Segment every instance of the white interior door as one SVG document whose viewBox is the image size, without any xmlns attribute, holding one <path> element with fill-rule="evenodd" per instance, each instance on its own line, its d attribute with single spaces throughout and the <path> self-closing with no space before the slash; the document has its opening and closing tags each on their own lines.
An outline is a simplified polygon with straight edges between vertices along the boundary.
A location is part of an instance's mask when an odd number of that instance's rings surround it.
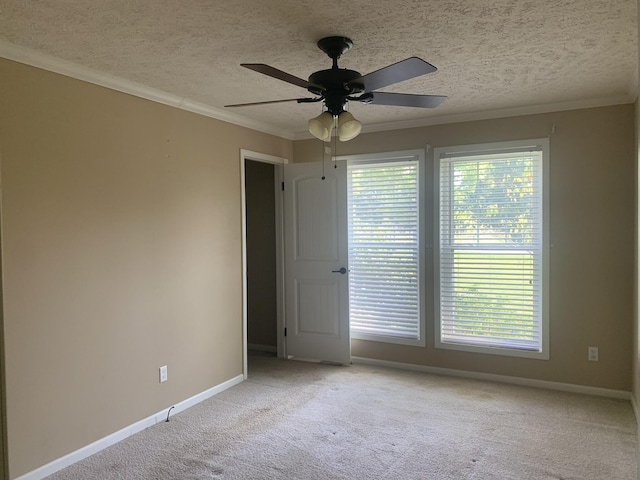
<svg viewBox="0 0 640 480">
<path fill-rule="evenodd" d="M 350 348 L 348 290 L 347 187 L 346 162 L 336 162 L 337 168 L 328 167 L 323 181 L 322 176 L 322 166 L 318 163 L 284 165 L 285 233 L 285 314 L 287 330 L 286 343 L 288 355 L 292 357 L 340 363 L 350 363 Z"/>
</svg>

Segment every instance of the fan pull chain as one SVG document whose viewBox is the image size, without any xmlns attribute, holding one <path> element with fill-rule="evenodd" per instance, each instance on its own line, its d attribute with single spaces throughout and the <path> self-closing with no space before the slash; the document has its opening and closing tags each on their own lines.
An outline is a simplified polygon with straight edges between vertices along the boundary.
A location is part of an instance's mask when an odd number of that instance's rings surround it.
<svg viewBox="0 0 640 480">
<path fill-rule="evenodd" d="M 321 139 L 320 142 L 320 143 L 322 151 L 322 175 L 321 179 L 324 180 L 325 180 L 325 148 L 324 143 Z"/>
<path fill-rule="evenodd" d="M 337 129 L 338 116 L 334 117 L 334 125 L 335 133 L 334 140 L 333 159 L 334 169 L 338 168 L 337 167 L 336 161 L 337 153 L 337 138 L 338 134 Z"/>
</svg>

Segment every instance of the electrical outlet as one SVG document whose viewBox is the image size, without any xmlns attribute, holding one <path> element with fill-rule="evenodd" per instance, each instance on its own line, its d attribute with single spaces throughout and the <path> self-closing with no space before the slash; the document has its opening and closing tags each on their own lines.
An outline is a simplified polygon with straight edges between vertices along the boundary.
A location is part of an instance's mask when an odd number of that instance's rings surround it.
<svg viewBox="0 0 640 480">
<path fill-rule="evenodd" d="M 588 360 L 591 361 L 598 361 L 598 357 L 599 353 L 598 351 L 598 347 L 591 346 L 589 347 L 588 348 Z"/>
<path fill-rule="evenodd" d="M 166 364 L 165 366 L 160 367 L 159 372 L 159 377 L 160 383 L 167 381 L 168 377 L 167 368 Z"/>
</svg>

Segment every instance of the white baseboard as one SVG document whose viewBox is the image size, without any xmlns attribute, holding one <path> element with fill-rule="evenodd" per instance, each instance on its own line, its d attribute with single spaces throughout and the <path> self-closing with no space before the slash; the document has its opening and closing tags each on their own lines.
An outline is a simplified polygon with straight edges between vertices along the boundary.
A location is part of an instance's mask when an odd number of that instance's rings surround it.
<svg viewBox="0 0 640 480">
<path fill-rule="evenodd" d="M 631 395 L 631 403 L 634 413 L 636 420 L 640 427 L 640 419 L 639 415 L 638 406 L 634 395 L 632 393 Z"/>
<path fill-rule="evenodd" d="M 277 353 L 277 347 L 268 345 L 250 344 L 247 345 L 248 350 L 258 351 L 265 352 L 273 353 Z"/>
<path fill-rule="evenodd" d="M 631 392 L 625 391 L 548 381 L 501 375 L 467 371 L 445 368 L 403 363 L 359 357 L 352 357 L 352 363 L 386 367 L 400 369 L 416 371 L 441 375 L 450 376 L 512 384 L 531 387 L 553 390 L 585 394 L 619 399 L 632 401 L 632 397 Z"/>
<path fill-rule="evenodd" d="M 166 420 L 170 406 L 166 409 L 139 421 L 90 444 L 66 455 L 15 479 L 16 480 L 40 480 L 83 459 L 88 457 L 145 429 L 158 423 Z M 185 410 L 229 388 L 242 382 L 244 378 L 242 374 L 174 405 L 175 408 L 171 411 L 172 415 Z"/>
</svg>

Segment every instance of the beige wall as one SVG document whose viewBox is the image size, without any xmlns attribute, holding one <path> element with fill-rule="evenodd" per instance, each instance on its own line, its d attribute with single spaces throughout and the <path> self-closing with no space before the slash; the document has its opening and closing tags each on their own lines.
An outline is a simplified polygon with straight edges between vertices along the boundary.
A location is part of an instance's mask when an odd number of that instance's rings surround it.
<svg viewBox="0 0 640 480">
<path fill-rule="evenodd" d="M 302 161 L 317 161 L 318 141 L 291 142 L 0 59 L 0 149 L 2 184 L 4 307 L 9 464 L 14 478 L 241 373 L 241 280 L 239 148 Z M 338 155 L 487 142 L 547 136 L 556 127 L 551 139 L 551 360 L 543 361 L 438 350 L 433 348 L 433 328 L 430 322 L 426 349 L 354 340 L 353 355 L 388 360 L 627 390 L 631 389 L 633 333 L 635 197 L 634 107 L 620 106 L 366 134 L 338 146 Z M 600 346 L 600 363 L 586 362 L 587 345 Z M 169 382 L 158 384 L 158 366 L 169 366 Z"/>
<path fill-rule="evenodd" d="M 4 273 L 4 306 L 9 465 L 14 478 L 242 373 L 241 222 L 239 148 L 291 158 L 291 142 L 5 60 L 0 60 L 0 129 Z M 169 382 L 158 384 L 158 367 L 168 365 Z"/>
<path fill-rule="evenodd" d="M 635 108 L 635 129 L 636 133 L 635 137 L 636 171 L 634 177 L 636 181 L 635 188 L 635 225 L 634 258 L 633 262 L 634 268 L 634 304 L 632 344 L 633 355 L 632 364 L 632 389 L 634 409 L 636 414 L 636 420 L 638 424 L 638 436 L 640 439 L 640 418 L 638 418 L 638 407 L 640 407 L 640 315 L 640 286 L 639 273 L 640 251 L 640 194 L 639 190 L 640 184 L 640 105 L 636 99 Z M 638 479 L 640 479 L 640 447 L 638 450 Z"/>
<path fill-rule="evenodd" d="M 550 232 L 551 238 L 550 297 L 550 357 L 548 361 L 434 349 L 433 313 L 429 310 L 426 348 L 353 340 L 352 355 L 392 361 L 505 375 L 629 391 L 631 387 L 633 294 L 635 156 L 634 149 L 634 105 L 610 107 L 444 125 L 367 134 L 337 145 L 337 155 L 359 154 L 422 148 L 429 143 L 432 147 L 546 137 L 550 135 Z M 294 161 L 318 161 L 318 140 L 294 141 Z M 587 362 L 587 348 L 591 344 L 599 347 L 600 362 Z M 434 167 L 429 152 L 428 171 Z"/>
<path fill-rule="evenodd" d="M 635 411 L 637 417 L 640 404 L 640 288 L 639 272 L 640 252 L 640 141 L 640 106 L 637 99 L 635 105 L 635 161 L 636 171 L 634 176 L 635 180 L 635 220 L 634 263 L 634 311 L 633 334 L 632 389 Z M 638 24 L 638 35 L 640 38 L 640 0 L 637 2 Z M 638 449 L 638 477 L 640 480 L 640 449 Z M 640 438 L 640 418 L 635 418 L 638 422 L 638 434 Z M 640 78 L 636 91 L 640 94 Z M 640 48 L 638 51 L 638 65 L 640 65 Z"/>
<path fill-rule="evenodd" d="M 247 278 L 247 304 L 248 344 L 277 348 L 276 257 L 275 177 L 274 164 L 247 160 L 245 166 L 246 190 L 246 216 L 247 228 L 246 232 Z"/>
<path fill-rule="evenodd" d="M 6 381 L 5 377 L 4 320 L 2 277 L 0 274 L 0 480 L 5 480 L 9 478 L 8 469 L 8 459 L 6 431 Z M 2 272 L 2 240 L 1 242 L 2 235 L 1 214 L 0 217 L 0 272 Z M 0 147 L 0 167 L 2 163 Z M 0 199 L 1 197 L 1 187 L 0 189 Z"/>
</svg>

